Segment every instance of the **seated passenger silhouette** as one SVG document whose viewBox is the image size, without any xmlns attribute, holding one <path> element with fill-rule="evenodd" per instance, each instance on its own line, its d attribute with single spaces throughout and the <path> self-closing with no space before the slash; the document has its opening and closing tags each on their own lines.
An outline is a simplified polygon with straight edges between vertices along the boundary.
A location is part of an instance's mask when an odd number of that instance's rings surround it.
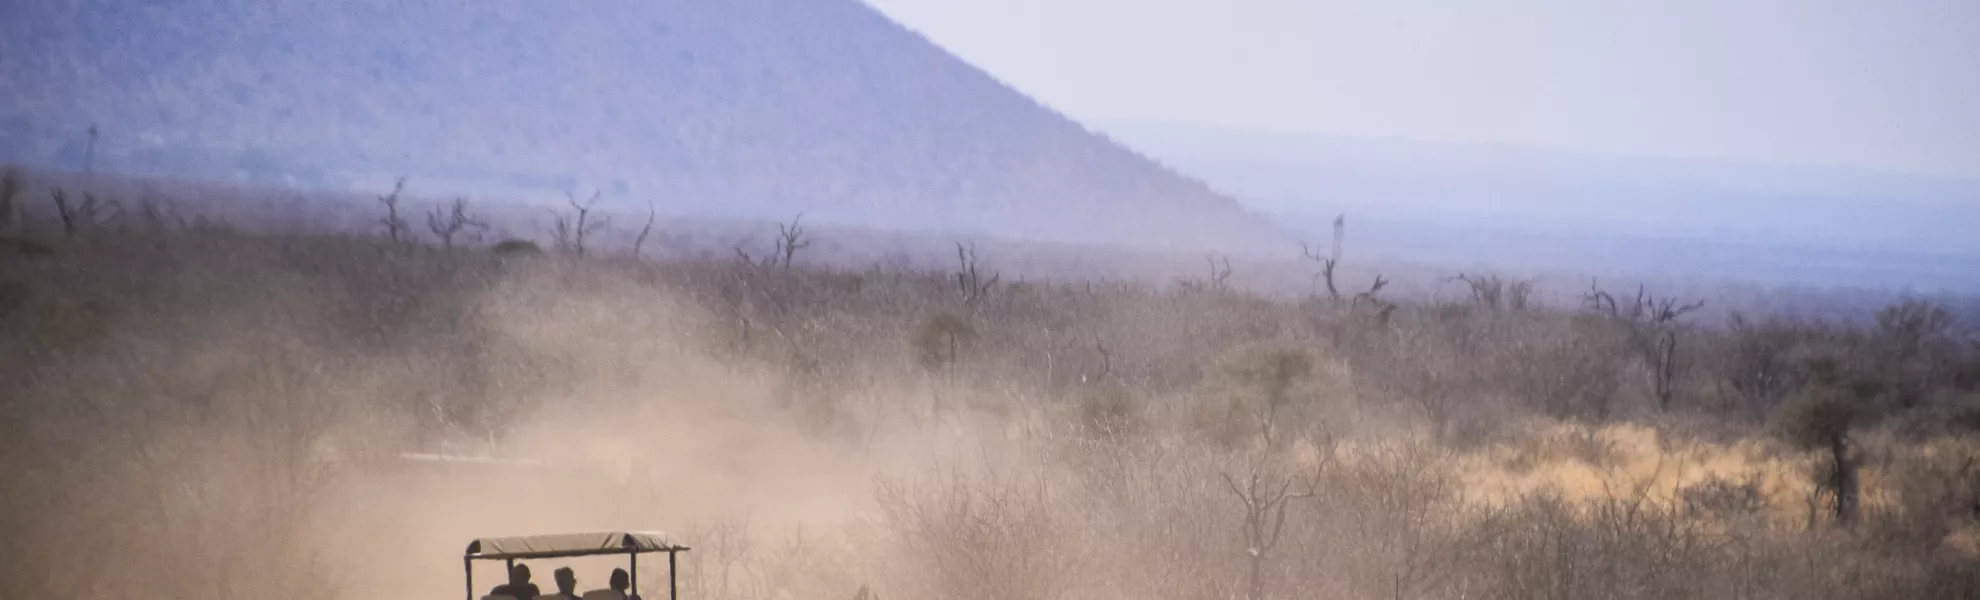
<svg viewBox="0 0 1980 600">
<path fill-rule="evenodd" d="M 522 564 L 517 564 L 510 570 L 508 583 L 499 585 L 491 590 L 490 595 L 511 597 L 517 600 L 534 600 L 540 593 L 539 587 L 530 582 L 531 574 L 527 566 Z"/>
<path fill-rule="evenodd" d="M 593 590 L 584 594 L 583 600 L 639 600 L 639 597 L 630 590 L 630 578 L 628 572 L 623 569 L 615 568 L 610 575 L 609 589 L 603 589 Z"/>
<path fill-rule="evenodd" d="M 553 594 L 545 594 L 538 599 L 579 600 L 579 595 L 575 590 L 576 582 L 574 571 L 569 567 L 560 567 L 554 571 L 554 580 L 558 590 Z"/>
</svg>

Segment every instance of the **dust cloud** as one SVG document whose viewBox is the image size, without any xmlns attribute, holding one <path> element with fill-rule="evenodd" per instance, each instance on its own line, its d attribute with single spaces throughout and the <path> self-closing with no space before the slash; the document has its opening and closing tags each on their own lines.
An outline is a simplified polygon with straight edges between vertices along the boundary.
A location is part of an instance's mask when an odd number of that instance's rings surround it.
<svg viewBox="0 0 1980 600">
<path fill-rule="evenodd" d="M 1976 442 L 1967 365 L 1978 363 L 1928 304 L 1886 310 L 1883 330 L 1786 323 L 1662 330 L 1690 353 L 1680 369 L 1646 371 L 1628 319 L 1527 304 L 1281 301 L 1195 280 L 1171 288 L 1031 282 L 960 288 L 954 273 L 521 254 L 414 246 L 361 237 L 251 234 L 208 224 L 183 231 L 128 230 L 0 261 L 0 449 L 4 588 L 33 597 L 198 597 L 415 598 L 487 593 L 500 571 L 483 564 L 463 591 L 460 554 L 473 537 L 613 529 L 662 530 L 693 549 L 679 557 L 681 597 L 735 600 L 886 597 L 967 600 L 1369 598 L 1969 597 L 1980 585 L 1980 522 L 1974 521 Z M 617 560 L 529 561 L 540 586 L 568 563 L 584 589 L 600 587 Z M 1845 411 L 1827 380 L 1858 376 L 1850 389 L 1893 390 Z M 659 562 L 641 563 L 642 596 L 665 596 Z M 1843 440 L 1844 453 L 1782 444 L 1779 439 Z M 1915 362 L 1876 363 L 1898 342 Z M 1753 389 L 1756 371 L 1797 387 Z"/>
</svg>

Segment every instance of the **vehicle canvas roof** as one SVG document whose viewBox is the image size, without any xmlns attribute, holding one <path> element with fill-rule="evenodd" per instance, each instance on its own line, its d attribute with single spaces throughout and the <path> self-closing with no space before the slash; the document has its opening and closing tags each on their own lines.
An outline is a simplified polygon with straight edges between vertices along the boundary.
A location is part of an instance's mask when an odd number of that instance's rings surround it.
<svg viewBox="0 0 1980 600">
<path fill-rule="evenodd" d="M 597 555 L 684 551 L 690 549 L 673 542 L 661 531 L 605 531 L 480 538 L 469 543 L 465 554 L 468 559 L 532 559 Z"/>
</svg>

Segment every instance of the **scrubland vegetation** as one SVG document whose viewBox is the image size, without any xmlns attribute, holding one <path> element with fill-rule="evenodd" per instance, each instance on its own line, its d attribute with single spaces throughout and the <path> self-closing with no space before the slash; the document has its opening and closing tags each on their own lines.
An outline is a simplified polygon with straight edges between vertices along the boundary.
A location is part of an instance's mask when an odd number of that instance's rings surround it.
<svg viewBox="0 0 1980 600">
<path fill-rule="evenodd" d="M 775 259 L 637 261 L 618 248 L 573 246 L 589 225 L 574 219 L 545 244 L 461 236 L 452 209 L 435 213 L 428 236 L 417 214 L 390 214 L 362 233 L 249 234 L 214 219 L 153 218 L 129 199 L 63 199 L 13 184 L 0 263 L 0 462 L 8 471 L 0 529 L 6 588 L 26 597 L 418 597 L 460 593 L 457 553 L 469 537 L 578 528 L 663 528 L 683 538 L 683 597 L 728 600 L 787 598 L 1107 599 L 1972 598 L 1980 594 L 1980 344 L 1954 314 L 1928 301 L 1899 302 L 1862 327 L 1756 314 L 1710 323 L 1690 308 L 1711 300 L 1592 286 L 1579 306 L 1530 303 L 1519 281 L 1470 273 L 1466 302 L 1422 303 L 1363 288 L 1287 301 L 1231 289 L 1218 269 L 1183 285 L 1003 280 L 993 258 L 960 247 L 945 270 L 810 267 L 802 231 L 779 240 Z M 397 457 L 416 450 L 538 459 L 556 469 L 419 470 Z M 39 221 L 12 219 L 32 202 Z"/>
</svg>

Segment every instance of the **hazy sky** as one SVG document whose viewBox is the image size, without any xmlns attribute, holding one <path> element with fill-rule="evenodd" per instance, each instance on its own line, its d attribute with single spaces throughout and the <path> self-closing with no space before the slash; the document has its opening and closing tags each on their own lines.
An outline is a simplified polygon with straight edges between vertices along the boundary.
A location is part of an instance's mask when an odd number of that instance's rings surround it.
<svg viewBox="0 0 1980 600">
<path fill-rule="evenodd" d="M 871 4 L 1012 85 L 1075 117 L 1156 119 L 1318 132 L 1515 143 L 1689 157 L 1823 164 L 1980 176 L 1980 0 L 866 0 Z"/>
</svg>

